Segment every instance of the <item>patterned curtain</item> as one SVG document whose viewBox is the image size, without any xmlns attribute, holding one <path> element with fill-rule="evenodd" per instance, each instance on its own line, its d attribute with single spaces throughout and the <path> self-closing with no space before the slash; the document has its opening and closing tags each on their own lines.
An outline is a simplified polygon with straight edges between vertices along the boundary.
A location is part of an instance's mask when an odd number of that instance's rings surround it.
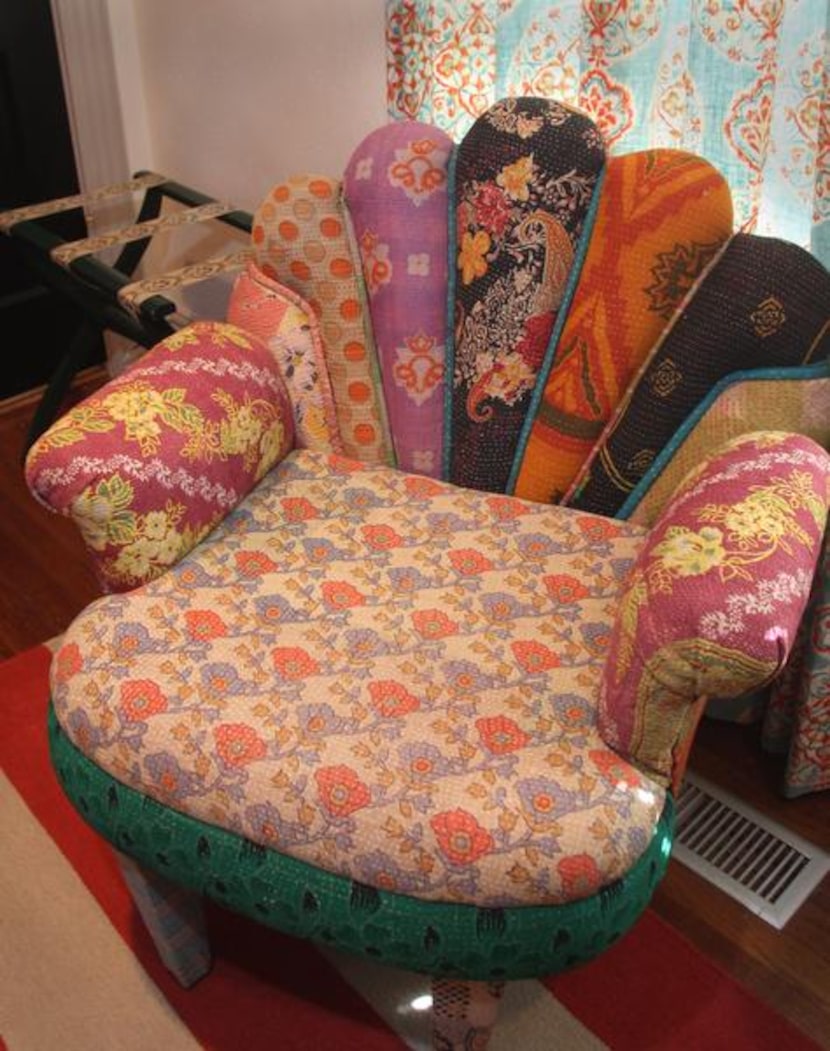
<svg viewBox="0 0 830 1051">
<path fill-rule="evenodd" d="M 773 235 L 802 244 L 830 267 L 830 3 L 826 0 L 564 0 L 558 4 L 530 0 L 387 0 L 388 109 L 391 117 L 420 119 L 440 126 L 458 140 L 476 117 L 497 98 L 513 95 L 545 95 L 576 105 L 598 122 L 612 151 L 628 152 L 654 146 L 672 146 L 698 153 L 720 168 L 732 188 L 737 219 L 750 232 Z"/>
</svg>

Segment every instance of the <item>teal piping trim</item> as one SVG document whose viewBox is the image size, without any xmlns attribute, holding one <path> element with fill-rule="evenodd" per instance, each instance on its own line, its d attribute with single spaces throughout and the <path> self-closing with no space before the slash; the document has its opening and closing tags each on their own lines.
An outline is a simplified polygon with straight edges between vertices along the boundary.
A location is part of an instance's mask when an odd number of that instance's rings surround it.
<svg viewBox="0 0 830 1051">
<path fill-rule="evenodd" d="M 449 481 L 450 473 L 452 433 L 452 410 L 455 352 L 455 316 L 454 307 L 457 282 L 457 215 L 455 195 L 456 191 L 456 172 L 458 152 L 457 143 L 451 151 L 447 168 L 448 200 L 447 277 L 446 322 L 447 331 L 445 352 L 443 441 L 441 478 Z"/>
<path fill-rule="evenodd" d="M 691 432 L 722 393 L 735 384 L 748 381 L 810 380 L 830 376 L 830 360 L 811 365 L 736 371 L 721 379 L 708 394 L 685 419 L 670 441 L 658 455 L 619 509 L 615 517 L 623 520 L 628 519 Z"/>
</svg>

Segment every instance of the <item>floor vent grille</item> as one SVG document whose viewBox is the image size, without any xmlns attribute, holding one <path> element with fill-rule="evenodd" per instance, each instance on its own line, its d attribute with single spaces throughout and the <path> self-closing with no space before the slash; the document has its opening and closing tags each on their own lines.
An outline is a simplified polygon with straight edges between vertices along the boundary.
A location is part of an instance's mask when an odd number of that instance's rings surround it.
<svg viewBox="0 0 830 1051">
<path fill-rule="evenodd" d="M 674 857 L 778 929 L 782 928 L 830 870 L 830 855 L 765 816 L 696 774 L 688 774 L 679 793 Z"/>
</svg>

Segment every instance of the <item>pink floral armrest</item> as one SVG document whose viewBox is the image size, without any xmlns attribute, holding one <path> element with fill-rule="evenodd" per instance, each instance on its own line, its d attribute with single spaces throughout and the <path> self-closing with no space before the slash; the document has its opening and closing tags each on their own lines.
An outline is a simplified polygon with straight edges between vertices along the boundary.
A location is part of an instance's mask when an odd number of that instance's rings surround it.
<svg viewBox="0 0 830 1051">
<path fill-rule="evenodd" d="M 600 699 L 600 730 L 607 743 L 664 783 L 679 784 L 698 717 L 708 697 L 736 697 L 768 682 L 781 670 L 790 653 L 810 590 L 827 515 L 830 456 L 809 438 L 781 432 L 761 432 L 737 438 L 684 480 L 677 495 L 657 521 L 632 570 L 613 631 Z"/>
<path fill-rule="evenodd" d="M 127 371 L 62 416 L 30 449 L 26 463 L 26 480 L 33 495 L 50 509 L 73 518 L 84 538 L 104 590 L 125 591 L 160 575 L 199 542 L 292 447 L 294 435 L 292 409 L 277 366 L 267 347 L 242 329 L 218 322 L 197 322 L 162 341 Z"/>
</svg>

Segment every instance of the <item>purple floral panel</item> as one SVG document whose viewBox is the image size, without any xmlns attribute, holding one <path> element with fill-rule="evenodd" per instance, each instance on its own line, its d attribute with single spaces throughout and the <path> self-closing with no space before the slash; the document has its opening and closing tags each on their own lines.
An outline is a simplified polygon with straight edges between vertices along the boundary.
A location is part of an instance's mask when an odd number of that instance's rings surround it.
<svg viewBox="0 0 830 1051">
<path fill-rule="evenodd" d="M 344 193 L 361 259 L 391 432 L 400 468 L 436 477 L 441 471 L 446 330 L 447 260 L 447 166 L 453 143 L 445 133 L 425 123 L 405 122 L 390 124 L 370 133 L 353 152 L 344 176 Z"/>
</svg>

